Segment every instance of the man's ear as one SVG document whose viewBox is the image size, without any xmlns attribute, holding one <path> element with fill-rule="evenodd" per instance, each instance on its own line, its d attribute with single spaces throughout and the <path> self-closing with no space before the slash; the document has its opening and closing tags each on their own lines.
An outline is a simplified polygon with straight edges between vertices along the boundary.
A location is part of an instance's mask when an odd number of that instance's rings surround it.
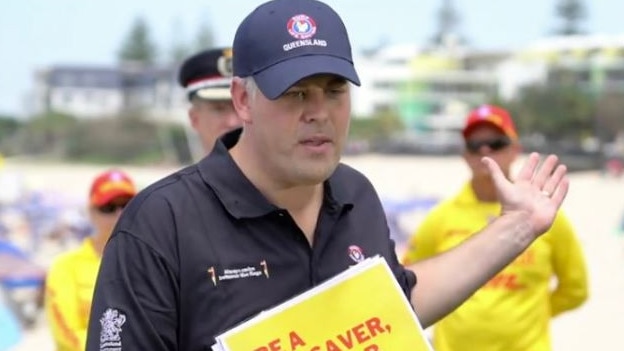
<svg viewBox="0 0 624 351">
<path fill-rule="evenodd" d="M 250 112 L 250 105 L 252 101 L 251 97 L 247 91 L 245 87 L 245 83 L 243 79 L 239 77 L 233 77 L 230 89 L 231 92 L 232 102 L 235 110 L 240 119 L 246 124 L 252 123 Z"/>
<path fill-rule="evenodd" d="M 198 112 L 197 110 L 198 108 L 194 103 L 189 107 L 188 114 L 191 126 L 195 129 L 197 129 L 198 121 Z"/>
</svg>

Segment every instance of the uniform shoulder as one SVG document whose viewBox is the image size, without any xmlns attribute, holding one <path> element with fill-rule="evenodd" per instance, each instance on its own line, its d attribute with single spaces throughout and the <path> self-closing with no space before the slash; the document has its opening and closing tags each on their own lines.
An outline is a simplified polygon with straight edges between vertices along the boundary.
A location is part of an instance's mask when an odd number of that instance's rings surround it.
<svg viewBox="0 0 624 351">
<path fill-rule="evenodd" d="M 128 207 L 125 208 L 123 218 L 133 218 L 156 204 L 162 204 L 163 199 L 166 202 L 173 202 L 185 194 L 194 190 L 189 184 L 198 184 L 201 180 L 196 164 L 194 164 L 165 176 L 144 188 L 133 198 Z"/>
<path fill-rule="evenodd" d="M 191 200 L 196 197 L 196 193 L 205 190 L 206 185 L 200 175 L 196 165 L 192 165 L 166 176 L 143 189 L 132 199 L 121 215 L 109 240 L 121 240 L 125 242 L 129 240 L 145 246 L 171 262 L 175 262 L 177 242 L 179 231 L 178 225 L 185 220 L 183 219 L 197 205 Z M 127 250 L 122 244 L 121 250 Z"/>
<path fill-rule="evenodd" d="M 356 169 L 351 166 L 347 165 L 341 162 L 337 167 L 334 173 L 331 178 L 346 185 L 351 185 L 356 187 L 361 186 L 372 186 L 372 184 L 368 178 L 363 173 Z"/>
<path fill-rule="evenodd" d="M 340 163 L 330 178 L 329 181 L 332 191 L 341 199 L 348 202 L 356 201 L 356 199 L 362 200 L 363 197 L 367 198 L 371 196 L 377 196 L 375 188 L 371 182 L 363 173 L 348 165 Z"/>
</svg>

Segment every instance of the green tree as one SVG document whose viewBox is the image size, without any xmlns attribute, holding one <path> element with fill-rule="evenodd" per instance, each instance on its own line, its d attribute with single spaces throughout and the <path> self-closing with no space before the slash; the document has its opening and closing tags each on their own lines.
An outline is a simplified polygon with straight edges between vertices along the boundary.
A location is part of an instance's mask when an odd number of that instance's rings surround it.
<svg viewBox="0 0 624 351">
<path fill-rule="evenodd" d="M 146 22 L 141 16 L 135 19 L 129 32 L 123 42 L 119 52 L 119 61 L 124 62 L 135 62 L 145 64 L 152 64 L 156 61 L 157 53 L 157 48 L 152 39 L 150 34 L 150 30 Z"/>
<path fill-rule="evenodd" d="M 198 29 L 197 34 L 195 41 L 195 50 L 199 51 L 214 47 L 215 43 L 214 34 L 211 27 L 203 21 Z"/>
<path fill-rule="evenodd" d="M 21 124 L 19 120 L 10 116 L 0 115 L 0 141 L 8 137 L 12 134 L 16 132 Z"/>
<path fill-rule="evenodd" d="M 170 62 L 177 63 L 181 62 L 192 53 L 189 51 L 188 47 L 181 43 L 179 43 L 174 45 L 171 49 L 170 54 Z"/>
<path fill-rule="evenodd" d="M 67 141 L 75 128 L 77 121 L 73 116 L 54 112 L 50 112 L 45 114 L 34 116 L 24 123 L 23 127 L 17 132 L 11 145 L 16 153 L 20 153 L 51 156 L 57 158 L 66 156 L 66 151 Z"/>
<path fill-rule="evenodd" d="M 444 0 L 436 15 L 437 19 L 437 27 L 435 32 L 430 40 L 432 46 L 437 47 L 443 47 L 449 44 L 448 40 L 457 40 L 458 43 L 463 43 L 465 40 L 459 33 L 460 16 L 451 0 Z"/>
<path fill-rule="evenodd" d="M 112 116 L 113 117 L 88 120 L 81 120 L 78 125 L 67 139 L 67 157 L 72 160 L 92 162 L 111 163 L 132 163 L 139 164 L 157 162 L 161 162 L 163 157 L 162 150 L 159 144 L 158 133 L 156 124 L 143 118 L 140 114 L 129 114 L 128 115 Z"/>
<path fill-rule="evenodd" d="M 595 113 L 596 123 L 596 132 L 607 141 L 611 141 L 617 134 L 624 132 L 624 91 L 611 91 L 603 93 L 599 96 L 596 102 L 596 109 Z"/>
<path fill-rule="evenodd" d="M 594 129 L 592 103 L 587 93 L 575 85 L 563 85 L 553 83 L 542 85 L 531 85 L 522 89 L 518 97 L 508 103 L 508 107 L 514 116 L 521 134 L 526 135 L 537 133 L 542 134 L 552 141 L 565 139 L 575 141 L 580 141 L 582 137 L 592 134 Z"/>
<path fill-rule="evenodd" d="M 182 61 L 187 57 L 192 54 L 192 49 L 184 38 L 185 38 L 183 22 L 177 17 L 172 23 L 172 39 L 169 54 L 169 61 L 174 63 L 178 63 Z"/>
<path fill-rule="evenodd" d="M 363 140 L 374 141 L 387 139 L 398 132 L 405 130 L 405 128 L 397 112 L 393 110 L 380 112 L 368 118 L 352 118 L 351 121 L 349 133 L 351 139 L 356 140 Z"/>
<path fill-rule="evenodd" d="M 587 10 L 583 1 L 579 0 L 559 0 L 555 7 L 556 14 L 561 23 L 559 28 L 555 29 L 555 33 L 561 35 L 571 35 L 582 34 L 583 32 L 581 22 L 587 18 Z"/>
<path fill-rule="evenodd" d="M 18 120 L 9 116 L 0 115 L 0 154 L 11 154 L 15 153 L 12 147 L 15 137 L 16 133 L 20 130 L 22 123 Z"/>
</svg>

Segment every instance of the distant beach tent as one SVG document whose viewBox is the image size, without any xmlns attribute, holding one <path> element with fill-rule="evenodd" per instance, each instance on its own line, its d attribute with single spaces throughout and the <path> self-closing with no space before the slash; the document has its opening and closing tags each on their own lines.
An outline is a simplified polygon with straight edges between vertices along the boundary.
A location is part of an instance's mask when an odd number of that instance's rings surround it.
<svg viewBox="0 0 624 351">
<path fill-rule="evenodd" d="M 399 246 L 408 240 L 410 234 L 416 227 L 420 221 L 434 206 L 438 204 L 440 200 L 436 197 L 430 196 L 414 196 L 405 199 L 401 199 L 386 197 L 382 197 L 381 201 L 386 215 L 391 238 L 396 241 Z"/>
<path fill-rule="evenodd" d="M 423 210 L 427 211 L 437 204 L 439 200 L 437 197 L 425 197 L 416 196 L 405 199 L 399 199 L 386 197 L 382 198 L 382 204 L 386 212 L 393 213 L 401 213 L 413 211 L 418 210 Z"/>
<path fill-rule="evenodd" d="M 12 298 L 17 291 L 24 291 L 29 290 L 40 291 L 44 284 L 46 272 L 45 269 L 37 264 L 19 247 L 6 240 L 2 239 L 0 242 L 0 351 L 10 350 L 22 339 L 22 326 L 24 322 L 23 316 L 19 314 L 20 306 Z"/>
</svg>

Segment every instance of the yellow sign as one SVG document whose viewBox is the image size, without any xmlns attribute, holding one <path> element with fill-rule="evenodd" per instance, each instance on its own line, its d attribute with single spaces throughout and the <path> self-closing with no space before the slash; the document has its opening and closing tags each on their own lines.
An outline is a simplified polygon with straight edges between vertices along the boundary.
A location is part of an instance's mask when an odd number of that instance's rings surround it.
<svg viewBox="0 0 624 351">
<path fill-rule="evenodd" d="M 385 260 L 378 256 L 363 261 L 324 283 L 270 310 L 266 311 L 219 336 L 213 350 L 218 351 L 341 351 L 345 350 L 370 351 L 395 351 L 399 350 L 422 351 L 432 350 L 425 336 L 422 328 L 409 302 L 401 290 Z"/>
</svg>

